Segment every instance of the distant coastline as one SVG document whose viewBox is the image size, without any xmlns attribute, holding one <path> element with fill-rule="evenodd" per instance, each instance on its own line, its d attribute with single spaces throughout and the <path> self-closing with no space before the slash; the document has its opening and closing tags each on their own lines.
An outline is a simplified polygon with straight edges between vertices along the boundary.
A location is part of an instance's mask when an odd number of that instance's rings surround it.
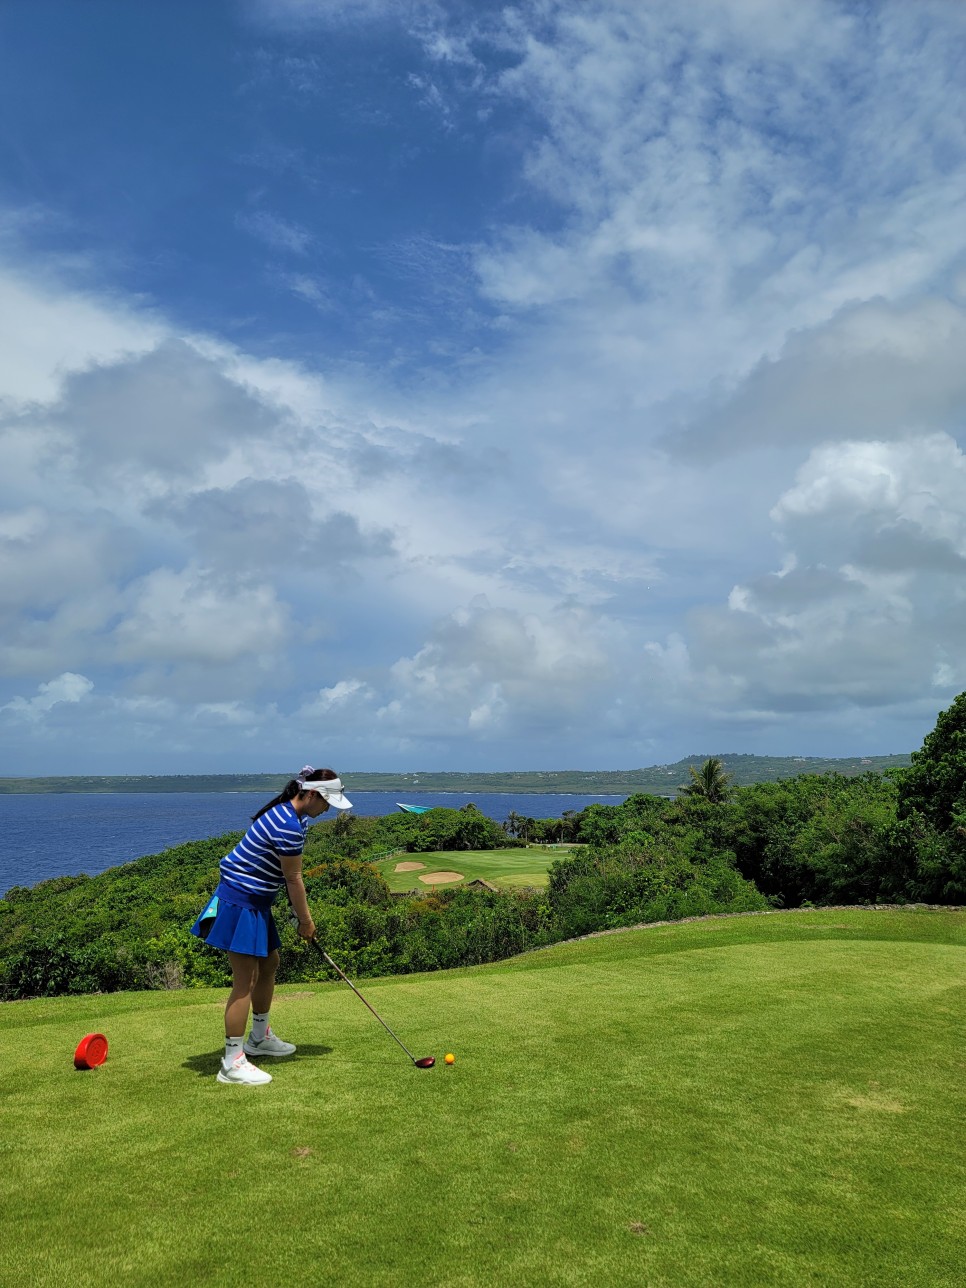
<svg viewBox="0 0 966 1288">
<path fill-rule="evenodd" d="M 418 771 L 410 773 L 344 772 L 344 782 L 358 791 L 394 792 L 419 791 L 478 793 L 628 794 L 636 791 L 660 794 L 672 792 L 688 779 L 689 766 L 699 767 L 711 755 L 718 755 L 735 785 L 743 786 L 806 774 L 834 772 L 850 777 L 910 765 L 910 754 L 842 758 L 757 756 L 752 754 L 711 753 L 686 757 L 676 762 L 632 770 L 596 771 L 563 770 L 557 771 L 453 772 Z M 277 792 L 287 779 L 288 772 L 273 774 L 156 775 L 15 777 L 0 777 L 0 794 L 25 793 L 37 794 L 61 792 L 87 794 L 194 792 Z"/>
</svg>

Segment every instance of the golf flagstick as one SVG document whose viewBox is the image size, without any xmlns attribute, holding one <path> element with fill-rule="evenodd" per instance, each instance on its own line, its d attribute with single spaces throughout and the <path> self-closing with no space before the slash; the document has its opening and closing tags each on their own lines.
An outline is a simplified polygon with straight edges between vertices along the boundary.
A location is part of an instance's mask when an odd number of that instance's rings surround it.
<svg viewBox="0 0 966 1288">
<path fill-rule="evenodd" d="M 403 1050 L 417 1068 L 431 1068 L 435 1063 L 435 1057 L 431 1056 L 420 1058 L 416 1058 L 365 998 L 352 982 L 322 947 L 314 934 L 310 941 L 325 961 L 353 991 Z"/>
</svg>

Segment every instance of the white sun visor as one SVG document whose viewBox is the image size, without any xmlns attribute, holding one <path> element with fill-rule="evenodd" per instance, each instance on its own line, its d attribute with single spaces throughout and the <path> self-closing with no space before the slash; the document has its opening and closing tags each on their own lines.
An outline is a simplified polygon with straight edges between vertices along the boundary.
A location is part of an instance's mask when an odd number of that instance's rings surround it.
<svg viewBox="0 0 966 1288">
<path fill-rule="evenodd" d="M 342 781 L 338 778 L 323 780 L 297 780 L 302 790 L 316 792 L 323 796 L 332 807 L 341 810 L 352 808 L 352 804 L 344 794 Z"/>
</svg>

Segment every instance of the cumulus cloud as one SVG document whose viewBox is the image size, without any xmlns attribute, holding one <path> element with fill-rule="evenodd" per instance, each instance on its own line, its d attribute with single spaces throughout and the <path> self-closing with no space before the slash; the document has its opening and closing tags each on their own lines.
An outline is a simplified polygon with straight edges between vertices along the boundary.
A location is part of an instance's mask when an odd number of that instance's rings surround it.
<svg viewBox="0 0 966 1288">
<path fill-rule="evenodd" d="M 48 402 L 57 395 L 65 372 L 81 370 L 97 362 L 115 362 L 123 356 L 145 352 L 154 347 L 165 328 L 145 310 L 120 301 L 100 299 L 96 293 L 66 288 L 53 274 L 31 275 L 0 263 L 0 402 L 23 408 L 33 402 Z"/>
<path fill-rule="evenodd" d="M 494 607 L 482 599 L 438 623 L 429 642 L 414 655 L 400 659 L 391 667 L 390 699 L 378 712 L 379 719 L 388 727 L 414 738 L 417 734 L 441 736 L 457 728 L 484 735 L 526 728 L 533 732 L 549 725 L 568 725 L 593 708 L 614 678 L 610 652 L 599 621 L 585 610 L 574 607 L 560 607 L 546 617 Z"/>
<path fill-rule="evenodd" d="M 82 466 L 89 471 L 150 471 L 164 478 L 194 475 L 203 464 L 224 456 L 233 444 L 246 440 L 273 438 L 279 432 L 278 416 L 221 373 L 218 368 L 182 340 L 170 337 L 146 354 L 127 362 L 102 365 L 67 378 L 61 402 L 49 422 L 69 436 Z"/>
<path fill-rule="evenodd" d="M 726 607 L 705 607 L 692 613 L 690 662 L 696 673 L 729 676 L 734 702 L 764 713 L 840 707 L 842 703 L 873 706 L 896 704 L 936 690 L 945 693 L 966 686 L 966 656 L 961 645 L 966 618 L 966 515 L 963 504 L 966 457 L 949 436 L 938 435 L 896 443 L 835 443 L 816 448 L 772 513 L 788 548 L 783 568 L 734 586 Z"/>
<path fill-rule="evenodd" d="M 957 560 L 966 557 L 966 457 L 953 438 L 943 433 L 908 438 L 900 443 L 847 441 L 826 444 L 814 450 L 798 472 L 794 485 L 780 498 L 771 513 L 795 545 L 804 545 L 812 558 L 850 557 L 861 563 L 889 564 L 885 548 L 870 544 L 870 536 L 883 537 L 890 533 L 905 533 L 909 540 L 908 550 L 892 542 L 896 570 L 908 567 L 911 556 L 929 546 L 945 547 Z"/>
<path fill-rule="evenodd" d="M 707 412 L 670 444 L 675 448 L 692 452 L 736 452 L 772 444 L 806 444 L 842 436 L 880 438 L 907 435 L 912 431 L 957 430 L 966 420 L 966 311 L 948 300 L 926 297 L 890 303 L 880 300 L 848 306 L 822 326 L 791 335 L 776 359 L 763 358 L 723 406 Z"/>
<path fill-rule="evenodd" d="M 677 7 L 620 0 L 545 0 L 508 7 L 321 0 L 261 0 L 248 6 L 261 46 L 293 26 L 304 44 L 288 67 L 303 112 L 331 41 L 392 42 L 403 96 L 422 97 L 484 155 L 494 199 L 463 231 L 395 225 L 370 254 L 402 289 L 385 309 L 358 273 L 319 272 L 308 254 L 325 240 L 307 205 L 263 211 L 259 192 L 237 198 L 238 224 L 272 251 L 275 296 L 310 327 L 294 348 L 288 311 L 256 334 L 249 351 L 135 304 L 56 282 L 51 274 L 0 273 L 12 310 L 0 310 L 0 452 L 0 599 L 6 714 L 83 725 L 104 746 L 134 736 L 173 757 L 208 746 L 291 747 L 293 722 L 341 740 L 364 763 L 427 752 L 439 763 L 623 763 L 705 750 L 715 729 L 740 730 L 748 747 L 821 728 L 825 751 L 844 746 L 855 730 L 895 731 L 894 712 L 930 715 L 963 681 L 964 427 L 964 147 L 958 43 L 964 20 L 956 6 L 740 0 Z M 294 136 L 262 149 L 289 183 L 317 183 L 329 156 Z M 334 321 L 363 300 L 373 335 L 341 344 Z M 454 320 L 432 347 L 410 334 L 420 307 Z M 48 700 L 49 676 L 95 675 L 97 691 Z M 432 147 L 423 111 L 418 129 L 394 119 L 392 140 Z M 261 61 L 284 77 L 290 34 Z"/>
<path fill-rule="evenodd" d="M 5 565 L 0 584 L 0 611 L 20 612 L 29 607 L 39 614 L 46 614 L 68 595 L 94 592 L 107 579 L 122 574 L 136 555 L 136 540 L 105 515 L 89 514 L 41 512 L 33 506 L 26 511 L 9 512 L 3 517 L 13 535 L 0 539 L 0 551 Z"/>
<path fill-rule="evenodd" d="M 262 570 L 275 569 L 280 577 L 299 568 L 321 563 L 334 570 L 352 560 L 390 555 L 393 548 L 391 534 L 384 530 L 364 533 L 355 517 L 344 512 L 318 515 L 311 493 L 302 482 L 291 478 L 271 479 L 244 478 L 229 488 L 207 489 L 151 507 L 184 532 L 193 548 L 205 562 L 226 569 Z"/>
<path fill-rule="evenodd" d="M 307 701 L 299 707 L 297 715 L 298 721 L 304 721 L 309 728 L 314 728 L 314 722 L 322 720 L 328 737 L 337 732 L 341 737 L 351 732 L 356 721 L 371 718 L 372 702 L 376 695 L 374 690 L 364 681 L 357 678 L 340 680 L 331 686 L 321 688 Z"/>
<path fill-rule="evenodd" d="M 230 583 L 214 578 L 203 569 L 190 567 L 178 572 L 165 568 L 156 569 L 130 587 L 131 608 L 113 632 L 120 661 L 196 662 L 218 666 L 248 656 L 269 658 L 285 638 L 287 612 L 270 585 Z"/>
<path fill-rule="evenodd" d="M 63 512 L 33 508 L 4 515 L 7 537 L 0 537 L 0 669 L 7 677 L 34 676 L 59 668 L 90 665 L 103 658 L 104 640 L 121 607 L 120 587 L 146 553 L 140 534 L 95 507 L 78 508 L 73 505 Z"/>
<path fill-rule="evenodd" d="M 75 704 L 81 702 L 94 688 L 93 682 L 83 675 L 70 672 L 65 672 L 53 680 L 39 685 L 36 695 L 30 698 L 18 696 L 2 706 L 0 710 L 29 721 L 37 721 L 59 704 Z"/>
</svg>

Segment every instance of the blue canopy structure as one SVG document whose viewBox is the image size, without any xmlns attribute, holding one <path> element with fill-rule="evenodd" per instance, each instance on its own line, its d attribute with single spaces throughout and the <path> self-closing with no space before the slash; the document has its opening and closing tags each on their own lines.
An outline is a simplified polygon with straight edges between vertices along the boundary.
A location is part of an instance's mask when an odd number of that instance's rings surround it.
<svg viewBox="0 0 966 1288">
<path fill-rule="evenodd" d="M 405 812 L 415 814 L 422 814 L 427 812 L 431 807 L 413 805 L 397 802 L 397 806 Z"/>
</svg>

